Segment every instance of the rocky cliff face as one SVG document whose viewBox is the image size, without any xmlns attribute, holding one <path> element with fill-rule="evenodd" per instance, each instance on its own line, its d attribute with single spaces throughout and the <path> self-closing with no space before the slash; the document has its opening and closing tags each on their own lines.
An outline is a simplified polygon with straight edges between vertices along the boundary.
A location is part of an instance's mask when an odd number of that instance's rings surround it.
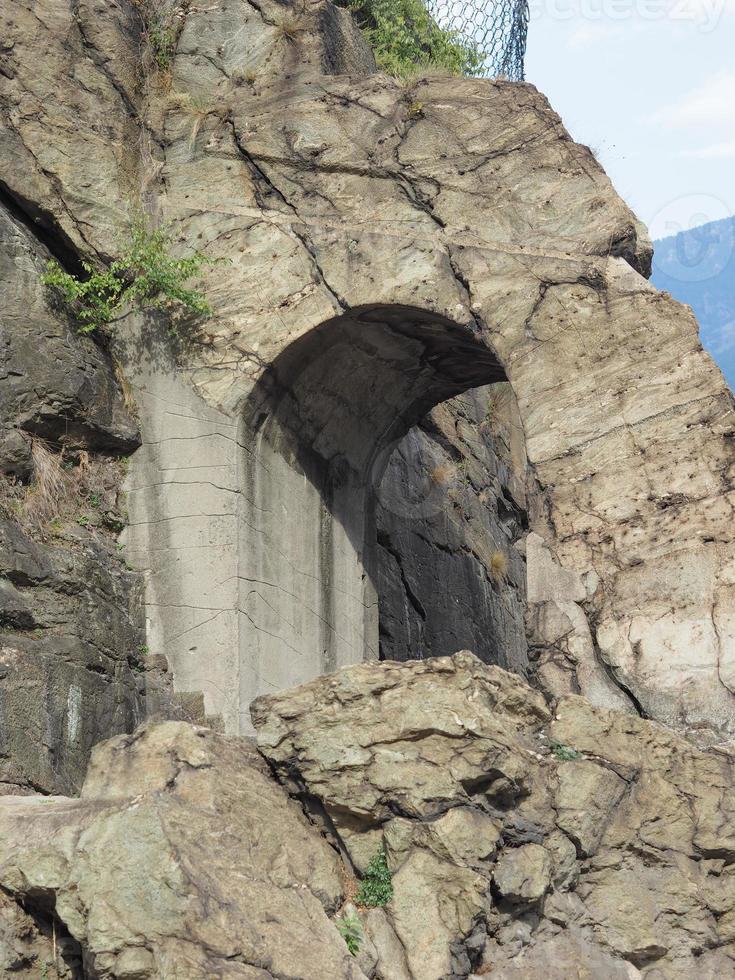
<svg viewBox="0 0 735 980">
<path fill-rule="evenodd" d="M 96 747 L 81 799 L 5 798 L 0 803 L 0 966 L 9 976 L 136 979 L 221 977 L 255 980 L 438 980 L 491 976 L 522 980 L 565 980 L 576 973 L 613 980 L 721 978 L 735 970 L 735 842 L 730 825 L 735 789 L 733 762 L 727 754 L 701 751 L 656 724 L 592 706 L 579 696 L 565 699 L 552 717 L 542 697 L 517 677 L 465 653 L 418 663 L 361 665 L 254 704 L 257 745 L 178 722 L 147 726 Z M 358 885 L 376 854 L 385 851 L 392 895 L 384 906 L 359 906 Z M 352 956 L 338 930 L 348 921 L 357 940 Z"/>
<path fill-rule="evenodd" d="M 0 386 L 0 471 L 0 766 L 0 793 L 19 792 L 73 793 L 80 790 L 91 746 L 113 734 L 130 730 L 145 717 L 143 630 L 140 582 L 114 546 L 115 534 L 124 524 L 126 507 L 120 492 L 124 466 L 119 461 L 135 451 L 140 442 L 138 427 L 126 407 L 109 355 L 89 339 L 79 337 L 64 313 L 53 309 L 39 279 L 49 255 L 45 236 L 24 213 L 0 197 Z"/>
<path fill-rule="evenodd" d="M 138 410 L 143 443 L 130 464 L 127 560 L 144 575 L 148 648 L 170 661 L 177 691 L 203 697 L 204 711 L 231 732 L 248 732 L 251 698 L 379 654 L 379 591 L 383 594 L 383 646 L 404 655 L 409 636 L 433 651 L 470 641 L 488 659 L 497 634 L 503 662 L 523 667 L 526 642 L 519 633 L 525 552 L 529 640 L 535 674 L 556 697 L 578 690 L 598 703 L 641 713 L 716 741 L 735 732 L 731 661 L 735 631 L 730 508 L 734 418 L 731 395 L 700 345 L 692 315 L 649 286 L 651 242 L 586 148 L 574 145 L 555 114 L 531 85 L 433 77 L 402 83 L 374 73 L 372 59 L 348 17 L 321 0 L 294 8 L 266 0 L 254 7 L 222 0 L 210 8 L 123 2 L 113 7 L 42 0 L 3 11 L 5 44 L 0 93 L 4 123 L 0 175 L 7 207 L 71 269 L 117 256 L 135 210 L 173 227 L 179 255 L 198 247 L 227 262 L 213 266 L 201 281 L 215 312 L 210 323 L 187 324 L 174 342 L 164 317 L 133 312 L 116 323 L 108 340 Z M 461 412 L 410 440 L 462 470 L 446 489 L 445 526 L 399 527 L 394 517 L 411 443 L 391 463 L 381 515 L 373 506 L 389 457 L 432 408 L 468 390 L 508 381 L 515 394 L 533 492 L 526 535 L 514 553 L 517 495 L 501 493 L 483 515 L 477 501 L 504 481 L 486 450 L 446 438 L 464 425 Z M 433 565 L 480 612 L 472 629 L 439 591 Z M 502 587 L 487 570 L 496 546 L 508 566 Z"/>
</svg>

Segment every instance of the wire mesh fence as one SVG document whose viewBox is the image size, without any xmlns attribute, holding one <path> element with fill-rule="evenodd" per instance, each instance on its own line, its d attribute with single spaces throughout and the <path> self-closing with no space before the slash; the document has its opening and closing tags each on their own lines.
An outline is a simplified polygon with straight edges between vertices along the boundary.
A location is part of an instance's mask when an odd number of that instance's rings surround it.
<svg viewBox="0 0 735 980">
<path fill-rule="evenodd" d="M 425 0 L 428 12 L 440 27 L 453 31 L 461 41 L 477 50 L 482 62 L 474 74 L 484 77 L 503 78 L 514 81 L 521 81 L 525 78 L 524 64 L 529 16 L 528 0 Z"/>
</svg>

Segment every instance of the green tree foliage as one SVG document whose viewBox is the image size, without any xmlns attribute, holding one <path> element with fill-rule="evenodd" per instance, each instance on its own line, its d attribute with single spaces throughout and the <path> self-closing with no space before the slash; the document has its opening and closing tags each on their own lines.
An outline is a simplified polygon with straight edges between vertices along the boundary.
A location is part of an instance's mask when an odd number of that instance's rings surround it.
<svg viewBox="0 0 735 980">
<path fill-rule="evenodd" d="M 462 40 L 456 32 L 442 28 L 432 19 L 421 0 L 336 0 L 339 4 L 350 9 L 372 48 L 379 67 L 391 74 L 402 77 L 415 71 L 417 67 L 438 68 L 459 75 L 474 75 L 482 68 L 483 57 L 477 47 Z"/>
<path fill-rule="evenodd" d="M 99 270 L 85 262 L 81 263 L 88 278 L 81 279 L 63 270 L 56 260 L 49 261 L 42 282 L 59 293 L 77 321 L 79 332 L 87 334 L 110 322 L 125 308 L 132 305 L 141 308 L 165 308 L 172 304 L 179 304 L 198 315 L 211 316 L 211 308 L 200 291 L 186 287 L 186 283 L 214 261 L 198 251 L 184 258 L 174 258 L 169 254 L 171 236 L 165 229 L 150 229 L 143 219 L 139 219 L 132 225 L 130 242 L 124 254 L 105 269 Z"/>
<path fill-rule="evenodd" d="M 357 904 L 368 907 L 384 906 L 388 904 L 393 896 L 392 876 L 388 867 L 385 851 L 382 847 L 371 860 L 362 879 L 356 900 Z"/>
</svg>

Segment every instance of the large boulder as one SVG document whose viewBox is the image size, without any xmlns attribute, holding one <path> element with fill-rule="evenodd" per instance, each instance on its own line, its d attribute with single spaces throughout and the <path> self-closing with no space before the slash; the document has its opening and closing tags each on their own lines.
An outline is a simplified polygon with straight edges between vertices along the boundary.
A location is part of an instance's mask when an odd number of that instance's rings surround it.
<svg viewBox="0 0 735 980">
<path fill-rule="evenodd" d="M 179 722 L 168 722 L 108 741 L 95 750 L 81 799 L 8 797 L 0 801 L 0 885 L 47 931 L 51 923 L 65 943 L 56 955 L 67 971 L 82 959 L 86 976 L 143 980 L 148 977 L 199 980 L 204 977 L 323 979 L 327 977 L 359 979 L 364 977 L 329 917 L 342 902 L 339 858 L 273 780 L 265 763 L 246 740 L 231 739 Z M 38 977 L 41 964 L 28 943 L 16 953 L 4 947 L 0 930 L 0 961 L 30 963 Z"/>
<path fill-rule="evenodd" d="M 705 752 L 654 723 L 592 706 L 581 697 L 565 698 L 552 718 L 538 692 L 502 669 L 484 666 L 473 654 L 462 653 L 450 658 L 402 664 L 361 665 L 286 692 L 257 699 L 252 710 L 260 749 L 288 788 L 325 821 L 363 874 L 372 855 L 384 848 L 395 892 L 385 914 L 405 952 L 408 975 L 416 980 L 438 980 L 473 973 L 526 980 L 567 977 L 572 966 L 601 977 L 712 978 L 735 972 L 735 879 L 729 872 L 735 853 L 730 814 L 735 803 L 735 768 L 729 756 L 713 751 Z"/>
</svg>

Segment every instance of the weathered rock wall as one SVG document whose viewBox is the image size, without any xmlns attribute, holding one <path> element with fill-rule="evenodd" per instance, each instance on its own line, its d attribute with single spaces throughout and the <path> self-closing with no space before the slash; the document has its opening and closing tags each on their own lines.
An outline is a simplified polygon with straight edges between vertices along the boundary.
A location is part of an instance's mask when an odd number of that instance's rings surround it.
<svg viewBox="0 0 735 980">
<path fill-rule="evenodd" d="M 43 237 L 21 212 L 0 203 L 0 473 L 0 793 L 18 792 L 73 793 L 80 789 L 92 745 L 119 732 L 132 730 L 145 716 L 142 585 L 116 549 L 110 527 L 120 528 L 125 508 L 118 488 L 123 473 L 116 460 L 133 452 L 139 444 L 138 427 L 126 408 L 108 355 L 91 340 L 79 337 L 64 315 L 50 308 L 40 278 L 49 255 Z"/>
<path fill-rule="evenodd" d="M 146 37 L 145 9 L 123 2 L 112 9 L 44 0 L 3 11 L 6 67 L 0 79 L 3 114 L 2 181 L 8 198 L 52 238 L 68 261 L 114 255 L 136 205 L 173 224 L 182 252 L 196 246 L 231 262 L 211 268 L 203 283 L 216 315 L 176 347 L 159 318 L 126 316 L 115 329 L 114 348 L 139 406 L 144 445 L 130 472 L 130 559 L 145 574 L 150 647 L 170 658 L 178 690 L 203 692 L 207 715 L 221 715 L 228 731 L 247 730 L 250 698 L 378 651 L 374 493 L 394 446 L 436 404 L 471 388 L 508 379 L 515 391 L 535 493 L 526 548 L 532 646 L 544 684 L 560 693 L 571 690 L 718 738 L 735 728 L 730 662 L 735 648 L 731 483 L 733 415 L 731 394 L 700 346 L 692 314 L 649 286 L 650 242 L 586 148 L 573 145 L 558 118 L 531 85 L 433 77 L 406 85 L 376 74 L 347 17 L 320 0 L 289 9 L 267 0 L 256 8 L 234 0 L 181 10 L 175 20 L 175 54 L 167 75 L 156 69 Z"/>
<path fill-rule="evenodd" d="M 581 971 L 598 978 L 677 978 L 730 976 L 735 968 L 731 926 L 733 842 L 728 817 L 735 789 L 733 763 L 729 755 L 700 751 L 663 728 L 619 712 L 596 709 L 577 695 L 562 700 L 553 719 L 542 697 L 520 679 L 465 653 L 422 663 L 361 665 L 283 694 L 260 699 L 252 706 L 259 747 L 293 795 L 320 803 L 327 822 L 361 872 L 379 848 L 385 847 L 394 893 L 385 915 L 405 955 L 376 975 L 426 980 L 473 975 L 563 980 Z"/>
</svg>

